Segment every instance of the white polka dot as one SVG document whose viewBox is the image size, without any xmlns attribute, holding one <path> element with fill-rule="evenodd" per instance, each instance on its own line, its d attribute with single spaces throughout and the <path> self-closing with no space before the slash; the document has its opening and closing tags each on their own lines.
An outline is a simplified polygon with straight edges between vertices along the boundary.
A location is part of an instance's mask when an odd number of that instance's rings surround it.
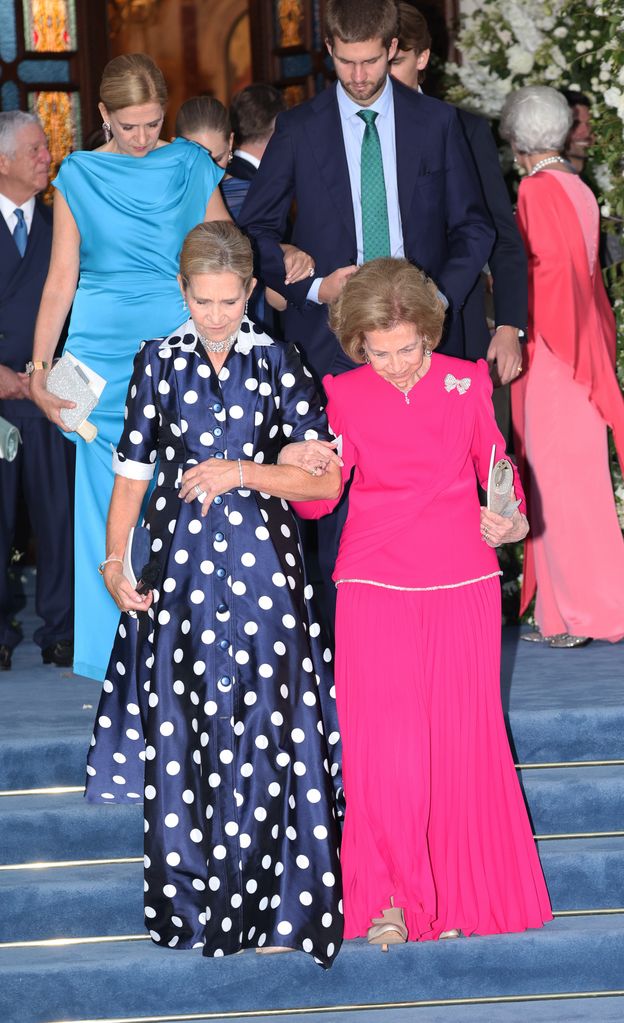
<svg viewBox="0 0 624 1023">
<path fill-rule="evenodd" d="M 98 718 L 99 725 L 103 728 L 110 728 L 112 723 L 110 718 L 104 715 L 103 715 Z"/>
<path fill-rule="evenodd" d="M 258 600 L 258 604 L 261 609 L 265 610 L 269 610 L 273 607 L 273 602 L 271 598 L 263 594 Z"/>
<path fill-rule="evenodd" d="M 182 795 L 183 801 L 189 805 L 194 802 L 194 795 L 191 789 L 185 789 Z"/>
<path fill-rule="evenodd" d="M 326 839 L 328 834 L 327 829 L 324 825 L 318 825 L 314 827 L 313 832 L 314 835 L 317 839 L 322 840 Z"/>
<path fill-rule="evenodd" d="M 291 629 L 295 627 L 296 621 L 293 615 L 289 614 L 285 614 L 282 618 L 282 622 L 285 627 Z"/>
<path fill-rule="evenodd" d="M 214 563 L 210 560 L 206 559 L 200 563 L 200 569 L 203 574 L 210 575 L 214 572 Z"/>
<path fill-rule="evenodd" d="M 237 664 L 243 665 L 248 663 L 250 658 L 248 652 L 241 650 L 236 652 L 235 656 L 235 660 Z"/>
<path fill-rule="evenodd" d="M 158 389 L 159 393 L 163 394 L 167 394 L 170 390 L 170 386 L 168 382 L 164 380 L 161 380 L 158 385 Z"/>
<path fill-rule="evenodd" d="M 149 800 L 154 799 L 157 793 L 156 788 L 152 785 L 148 785 L 145 787 L 144 794 L 145 798 Z"/>
<path fill-rule="evenodd" d="M 232 583 L 232 592 L 236 595 L 240 596 L 245 594 L 247 589 L 246 584 L 238 580 Z"/>
<path fill-rule="evenodd" d="M 263 540 L 268 540 L 270 535 L 268 529 L 264 526 L 258 526 L 255 530 L 255 534 L 258 540 L 265 541 Z"/>
<path fill-rule="evenodd" d="M 165 817 L 164 822 L 167 828 L 172 828 L 178 826 L 179 820 L 178 815 L 174 813 L 168 813 Z"/>
<path fill-rule="evenodd" d="M 281 572 L 277 572 L 272 575 L 272 581 L 275 586 L 280 587 L 284 586 L 286 583 L 286 578 Z"/>
<path fill-rule="evenodd" d="M 281 786 L 276 782 L 271 782 L 268 787 L 268 791 L 271 796 L 276 797 L 280 794 Z"/>
<path fill-rule="evenodd" d="M 239 830 L 237 822 L 227 822 L 224 828 L 225 832 L 228 836 L 233 837 L 237 835 Z"/>
<path fill-rule="evenodd" d="M 283 715 L 278 711 L 274 711 L 271 715 L 271 721 L 274 725 L 279 726 L 283 724 Z"/>
<path fill-rule="evenodd" d="M 304 906 L 308 906 L 312 904 L 312 895 L 307 891 L 302 891 L 299 896 L 300 901 Z"/>
<path fill-rule="evenodd" d="M 205 594 L 200 590 L 196 589 L 191 592 L 190 597 L 191 602 L 195 604 L 199 604 L 203 602 L 205 598 Z"/>
<path fill-rule="evenodd" d="M 277 931 L 282 935 L 289 935 L 292 931 L 292 924 L 287 921 L 281 921 L 277 926 Z"/>
<path fill-rule="evenodd" d="M 257 807 L 254 811 L 254 817 L 260 822 L 266 820 L 267 816 L 267 811 L 262 807 Z"/>
<path fill-rule="evenodd" d="M 241 848 L 245 849 L 250 847 L 251 843 L 251 836 L 243 832 L 239 837 L 239 843 Z"/>
<path fill-rule="evenodd" d="M 183 695 L 185 691 L 184 683 L 180 680 L 176 680 L 173 684 L 173 690 L 176 695 Z"/>
<path fill-rule="evenodd" d="M 160 733 L 164 736 L 170 736 L 174 731 L 174 727 L 173 723 L 169 721 L 161 722 L 160 729 Z"/>
<path fill-rule="evenodd" d="M 199 829 L 193 828 L 190 833 L 190 839 L 195 843 L 200 843 L 204 837 L 202 833 Z"/>
<path fill-rule="evenodd" d="M 291 736 L 292 740 L 296 743 L 302 743 L 305 739 L 305 734 L 303 730 L 299 728 L 292 729 Z"/>
<path fill-rule="evenodd" d="M 179 564 L 185 564 L 188 560 L 189 556 L 187 550 L 181 549 L 175 552 L 174 559 Z"/>
<path fill-rule="evenodd" d="M 274 649 L 275 653 L 279 656 L 283 656 L 286 652 L 286 648 L 285 644 L 280 641 L 274 642 Z"/>
<path fill-rule="evenodd" d="M 309 403 L 303 399 L 296 404 L 296 410 L 299 415 L 305 415 L 309 410 Z"/>
<path fill-rule="evenodd" d="M 335 884 L 335 878 L 332 872 L 325 872 L 322 877 L 323 884 L 327 887 L 333 887 Z"/>
<path fill-rule="evenodd" d="M 227 852 L 225 846 L 221 845 L 217 845 L 213 850 L 213 854 L 216 859 L 220 860 L 226 858 Z"/>
<path fill-rule="evenodd" d="M 309 860 L 307 856 L 303 854 L 301 854 L 296 857 L 296 861 L 297 865 L 300 869 L 307 869 L 309 866 Z"/>
<path fill-rule="evenodd" d="M 290 757 L 288 753 L 284 752 L 280 752 L 276 757 L 276 761 L 279 766 L 283 767 L 287 766 L 290 762 Z"/>
<path fill-rule="evenodd" d="M 202 632 L 201 639 L 204 644 L 212 644 L 215 640 L 216 636 L 213 630 L 207 629 Z"/>
<path fill-rule="evenodd" d="M 219 890 L 220 886 L 220 882 L 218 878 L 212 875 L 209 879 L 208 885 L 211 891 L 215 891 Z"/>
<path fill-rule="evenodd" d="M 259 666 L 258 671 L 259 675 L 263 678 L 269 678 L 273 676 L 273 668 L 268 664 L 264 663 Z"/>
<path fill-rule="evenodd" d="M 221 781 L 220 775 L 216 772 L 212 772 L 208 778 L 208 783 L 210 787 L 215 788 L 219 786 Z"/>
<path fill-rule="evenodd" d="M 244 629 L 245 633 L 250 636 L 255 635 L 258 631 L 258 626 L 254 621 L 250 621 L 244 624 Z"/>
<path fill-rule="evenodd" d="M 321 794 L 318 790 L 313 788 L 309 790 L 306 794 L 307 798 L 310 803 L 316 803 L 320 802 L 321 798 Z"/>
<path fill-rule="evenodd" d="M 212 446 L 214 443 L 214 438 L 211 432 L 206 431 L 201 434 L 199 439 L 201 444 L 204 446 Z"/>
<path fill-rule="evenodd" d="M 250 777 L 253 772 L 253 766 L 249 763 L 245 763 L 240 767 L 240 772 L 243 777 Z"/>
<path fill-rule="evenodd" d="M 218 708 L 216 701 L 206 701 L 204 705 L 204 710 L 207 715 L 212 716 L 217 712 Z"/>
<path fill-rule="evenodd" d="M 171 866 L 178 866 L 181 860 L 180 854 L 176 852 L 169 852 L 166 857 L 166 862 Z"/>
<path fill-rule="evenodd" d="M 327 928 L 331 926 L 333 919 L 332 915 L 329 913 L 324 913 L 321 920 L 323 927 Z"/>
<path fill-rule="evenodd" d="M 249 390 L 252 391 L 256 390 L 258 387 L 258 381 L 254 378 L 248 378 L 245 382 L 244 386 Z"/>
<path fill-rule="evenodd" d="M 180 764 L 176 761 L 169 761 L 166 766 L 166 770 L 169 775 L 173 776 L 177 775 L 180 771 Z"/>
<path fill-rule="evenodd" d="M 136 430 L 132 430 L 129 435 L 129 439 L 132 444 L 137 445 L 143 442 L 143 437 L 140 432 Z"/>
<path fill-rule="evenodd" d="M 252 567 L 256 563 L 256 559 L 254 555 L 249 552 L 245 552 L 241 557 L 241 563 L 246 567 Z"/>
<path fill-rule="evenodd" d="M 246 705 L 250 706 L 256 703 L 257 697 L 256 693 L 252 691 L 248 691 L 244 697 L 244 701 Z"/>
<path fill-rule="evenodd" d="M 268 746 L 268 740 L 266 736 L 261 734 L 255 737 L 255 745 L 260 749 L 266 749 Z"/>
<path fill-rule="evenodd" d="M 303 695 L 303 702 L 308 706 L 314 706 L 316 702 L 316 695 L 312 692 L 305 692 Z"/>
<path fill-rule="evenodd" d="M 189 390 L 184 394 L 183 399 L 185 403 L 192 404 L 196 403 L 198 398 L 197 392 L 193 390 Z"/>
<path fill-rule="evenodd" d="M 310 953 L 312 952 L 314 946 L 312 940 L 306 937 L 302 942 L 302 947 L 305 952 Z"/>
<path fill-rule="evenodd" d="M 202 522 L 196 519 L 190 521 L 188 525 L 188 529 L 190 533 L 195 534 L 199 533 L 202 528 Z"/>
</svg>

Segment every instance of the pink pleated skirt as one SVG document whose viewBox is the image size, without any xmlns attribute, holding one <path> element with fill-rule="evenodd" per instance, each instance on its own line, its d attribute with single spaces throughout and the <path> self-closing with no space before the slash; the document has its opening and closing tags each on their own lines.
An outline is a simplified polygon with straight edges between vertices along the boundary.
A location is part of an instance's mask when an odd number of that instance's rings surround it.
<svg viewBox="0 0 624 1023">
<path fill-rule="evenodd" d="M 549 899 L 506 734 L 500 695 L 501 610 L 499 577 L 456 588 L 423 592 L 398 591 L 364 584 L 344 583 L 338 586 L 336 629 L 336 691 L 343 744 L 343 773 L 347 806 L 341 857 L 345 906 L 345 938 L 365 936 L 372 920 L 391 904 L 403 908 L 410 940 L 435 940 L 445 929 L 460 928 L 465 935 L 523 931 L 552 919 Z"/>
</svg>

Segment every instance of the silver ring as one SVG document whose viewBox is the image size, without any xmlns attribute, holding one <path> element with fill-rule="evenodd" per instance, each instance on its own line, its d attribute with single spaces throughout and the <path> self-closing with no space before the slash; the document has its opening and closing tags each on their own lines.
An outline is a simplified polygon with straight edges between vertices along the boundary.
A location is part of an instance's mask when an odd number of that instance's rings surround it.
<svg viewBox="0 0 624 1023">
<path fill-rule="evenodd" d="M 316 476 L 318 473 L 318 471 L 316 467 L 314 467 L 309 470 L 309 471 L 312 476 Z"/>
<path fill-rule="evenodd" d="M 308 273 L 308 277 L 313 277 L 315 270 L 314 266 L 310 266 Z"/>
<path fill-rule="evenodd" d="M 199 485 L 195 485 L 194 488 L 193 488 L 197 496 L 199 497 L 202 492 L 201 488 Z"/>
</svg>

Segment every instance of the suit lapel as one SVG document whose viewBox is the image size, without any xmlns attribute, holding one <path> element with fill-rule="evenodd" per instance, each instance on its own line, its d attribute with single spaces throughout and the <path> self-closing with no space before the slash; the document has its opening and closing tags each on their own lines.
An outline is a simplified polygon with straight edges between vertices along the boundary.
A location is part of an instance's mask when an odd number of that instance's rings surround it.
<svg viewBox="0 0 624 1023">
<path fill-rule="evenodd" d="M 30 275 L 37 260 L 43 252 L 44 246 L 47 242 L 47 253 L 46 257 L 49 261 L 51 231 L 50 233 L 51 217 L 48 210 L 37 201 L 28 238 L 28 242 L 23 258 L 19 253 L 4 218 L 0 216 L 0 246 L 2 273 L 0 277 L 0 301 L 11 295 L 21 284 L 24 279 Z"/>
<path fill-rule="evenodd" d="M 416 178 L 426 172 L 423 163 L 423 150 L 427 149 L 422 140 L 427 138 L 427 130 L 426 119 L 418 108 L 418 95 L 396 82 L 392 82 L 393 92 L 396 144 L 397 178 L 400 211 L 404 233 L 410 220 L 412 201 Z"/>
<path fill-rule="evenodd" d="M 353 206 L 348 167 L 341 122 L 336 95 L 335 84 L 315 98 L 310 105 L 310 114 L 308 130 L 312 151 L 317 161 L 320 176 L 348 230 L 354 246 L 356 245 L 356 236 Z"/>
</svg>

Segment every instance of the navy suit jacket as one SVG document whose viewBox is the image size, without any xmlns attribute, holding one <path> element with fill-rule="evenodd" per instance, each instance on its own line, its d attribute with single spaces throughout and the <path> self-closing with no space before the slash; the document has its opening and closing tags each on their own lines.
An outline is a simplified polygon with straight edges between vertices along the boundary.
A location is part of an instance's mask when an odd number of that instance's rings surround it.
<svg viewBox="0 0 624 1023">
<path fill-rule="evenodd" d="M 227 173 L 240 180 L 251 181 L 255 176 L 257 172 L 257 168 L 247 160 L 234 154 L 227 167 Z"/>
<path fill-rule="evenodd" d="M 317 375 L 344 370 L 353 365 L 343 356 L 327 322 L 327 307 L 307 301 L 309 280 L 285 287 L 281 241 L 284 237 L 287 218 L 293 199 L 296 204 L 296 218 L 291 242 L 315 257 L 316 276 L 325 277 L 336 269 L 357 262 L 356 234 L 347 163 L 335 85 L 304 104 L 280 115 L 259 169 L 252 182 L 238 222 L 253 239 L 262 279 L 286 297 L 289 303 L 285 316 L 285 337 L 300 344 Z M 398 192 L 406 257 L 429 274 L 450 303 L 443 349 L 448 354 L 463 355 L 461 309 L 491 251 L 494 235 L 475 170 L 455 108 L 393 82 Z"/>
<path fill-rule="evenodd" d="M 487 260 L 493 277 L 494 318 L 496 326 L 509 325 L 526 331 L 528 312 L 528 272 L 526 252 L 516 224 L 509 196 L 500 166 L 497 148 L 488 123 L 483 117 L 458 109 L 459 119 L 474 161 L 481 187 L 484 202 L 490 214 L 497 237 Z M 481 275 L 468 296 L 462 310 L 464 357 L 474 360 L 485 357 L 491 339 L 485 318 L 485 291 L 484 280 Z"/>
<path fill-rule="evenodd" d="M 16 371 L 23 371 L 32 354 L 34 329 L 43 288 L 47 276 L 50 259 L 52 236 L 52 211 L 37 198 L 26 249 L 23 258 L 19 253 L 4 218 L 0 215 L 0 363 Z M 11 421 L 13 415 L 42 418 L 43 413 L 28 399 L 0 400 L 0 414 Z"/>
</svg>

